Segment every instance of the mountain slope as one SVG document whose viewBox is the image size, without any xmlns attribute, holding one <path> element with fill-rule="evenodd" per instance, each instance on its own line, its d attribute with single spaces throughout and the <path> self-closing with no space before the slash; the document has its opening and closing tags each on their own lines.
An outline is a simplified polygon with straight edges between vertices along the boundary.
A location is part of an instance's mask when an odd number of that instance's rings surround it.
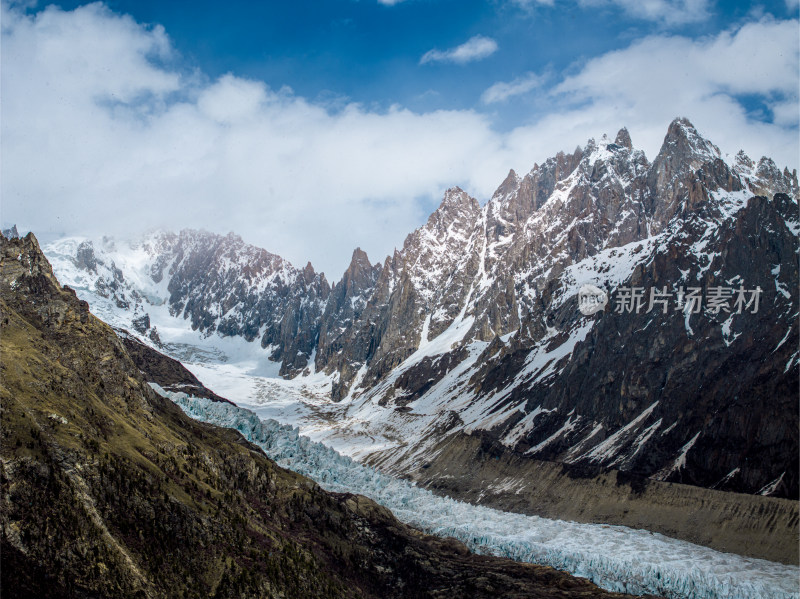
<svg viewBox="0 0 800 599">
<path fill-rule="evenodd" d="M 343 404 L 330 435 L 345 438 L 355 430 L 365 438 L 379 439 L 368 460 L 407 476 L 438 459 L 436 447 L 445 436 L 478 435 L 498 453 L 567 464 L 572 472 L 590 476 L 611 469 L 653 479 L 770 496 L 797 498 L 798 409 L 795 400 L 799 368 L 797 239 L 800 228 L 797 176 L 764 157 L 756 163 L 742 153 L 727 158 L 686 119 L 676 119 L 669 127 L 660 151 L 651 164 L 623 128 L 613 139 L 592 140 L 571 154 L 560 153 L 520 177 L 512 170 L 485 207 L 457 187 L 447 191 L 439 208 L 383 263 L 374 265 L 358 250 L 342 280 L 326 295 L 326 283 L 295 283 L 291 302 L 272 300 L 273 289 L 253 282 L 236 283 L 235 271 L 217 250 L 194 249 L 195 254 L 215 257 L 188 277 L 178 273 L 186 262 L 171 250 L 150 252 L 141 288 L 155 285 L 151 271 L 178 278 L 179 284 L 169 283 L 169 307 L 202 330 L 231 334 L 255 330 L 272 357 L 281 360 L 281 374 L 324 373 L 330 378 L 331 398 Z M 73 248 L 50 248 L 59 268 L 91 296 L 112 285 L 114 268 L 92 275 Z M 606 310 L 587 316 L 578 311 L 578 293 L 587 283 L 605 292 L 610 300 Z M 186 231 L 178 237 L 203 240 L 212 249 L 225 244 L 224 238 Z M 689 294 L 703 298 L 698 310 L 683 310 L 678 304 Z M 257 296 L 264 310 L 256 313 L 236 298 Z M 624 307 L 624 293 L 641 293 L 641 305 Z M 236 268 L 247 274 L 254 259 L 244 257 Z M 747 302 L 759 288 L 758 307 Z M 157 309 L 143 300 L 141 311 Z"/>
<path fill-rule="evenodd" d="M 459 543 L 424 536 L 398 523 L 387 510 L 360 496 L 326 493 L 308 479 L 279 468 L 237 432 L 196 423 L 150 389 L 113 331 L 89 313 L 87 304 L 58 284 L 33 235 L 20 240 L 0 239 L 0 324 L 2 336 L 2 512 L 2 588 L 15 597 L 165 596 L 203 597 L 343 597 L 444 596 L 589 597 L 616 596 L 554 570 L 468 554 Z"/>
<path fill-rule="evenodd" d="M 151 328 L 150 310 L 163 304 L 171 316 L 188 321 L 192 328 L 207 336 L 217 333 L 226 337 L 240 337 L 250 342 L 258 341 L 271 359 L 281 362 L 281 374 L 295 374 L 305 368 L 317 342 L 321 317 L 331 289 L 324 275 L 316 273 L 310 263 L 303 269 L 297 269 L 279 256 L 245 243 L 236 235 L 221 236 L 201 231 L 187 231 L 178 234 L 161 232 L 146 236 L 132 247 L 118 248 L 113 239 L 103 238 L 97 247 L 90 241 L 65 240 L 54 254 L 57 269 L 65 253 L 78 272 L 77 280 L 72 281 L 77 289 L 85 288 L 111 308 L 127 315 L 125 325 L 160 343 L 158 331 Z"/>
<path fill-rule="evenodd" d="M 670 126 L 660 153 L 651 165 L 632 147 L 626 132 L 569 156 L 561 154 L 520 179 L 512 172 L 482 212 L 470 234 L 479 267 L 446 268 L 449 253 L 444 251 L 437 267 L 415 268 L 416 276 L 446 293 L 456 272 L 470 277 L 456 315 L 443 317 L 447 330 L 436 338 L 429 329 L 444 312 L 415 299 L 414 289 L 402 293 L 414 307 L 386 303 L 407 338 L 421 330 L 417 344 L 394 343 L 404 360 L 388 373 L 372 360 L 362 379 L 363 392 L 347 410 L 353 422 L 371 422 L 371 434 L 384 429 L 407 441 L 402 452 L 391 449 L 369 460 L 408 474 L 437 459 L 433 448 L 449 432 L 478 433 L 501 453 L 510 451 L 525 458 L 565 462 L 590 475 L 612 468 L 648 477 L 716 488 L 797 498 L 798 291 L 797 252 L 798 217 L 796 177 L 781 172 L 766 158 L 756 168 L 740 155 L 733 167 L 684 119 Z M 733 296 L 719 312 L 708 308 L 707 297 L 716 291 L 740 289 L 761 289 L 760 306 L 737 315 Z M 613 300 L 606 311 L 585 317 L 578 311 L 577 292 L 586 283 L 602 287 Z M 619 311 L 614 296 L 624 289 L 641 288 L 644 302 L 640 312 Z M 697 313 L 677 310 L 678 290 L 696 288 L 706 300 Z M 663 303 L 647 304 L 656 290 L 672 301 L 664 314 Z M 752 195 L 770 190 L 772 198 Z"/>
</svg>

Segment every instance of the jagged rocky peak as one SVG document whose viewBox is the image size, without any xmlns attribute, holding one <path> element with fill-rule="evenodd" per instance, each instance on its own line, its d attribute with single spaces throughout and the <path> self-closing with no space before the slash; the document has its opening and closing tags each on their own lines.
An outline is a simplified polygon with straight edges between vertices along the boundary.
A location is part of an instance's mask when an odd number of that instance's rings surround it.
<svg viewBox="0 0 800 599">
<path fill-rule="evenodd" d="M 16 239 L 20 237 L 17 228 L 16 223 L 9 228 L 1 230 L 0 234 L 7 239 Z"/>
<path fill-rule="evenodd" d="M 507 201 L 510 196 L 519 189 L 521 179 L 514 169 L 510 169 L 507 176 L 494 193 L 492 197 L 492 201 Z"/>
<path fill-rule="evenodd" d="M 627 129 L 623 127 L 618 131 L 613 142 L 607 134 L 603 134 L 598 143 L 594 138 L 590 138 L 583 149 L 579 147 L 573 155 L 577 161 L 576 166 L 581 166 L 588 175 L 588 167 L 594 167 L 597 163 L 604 164 L 614 164 L 616 169 L 622 172 L 628 170 L 628 166 L 632 159 L 645 165 L 649 166 L 643 152 L 634 149 L 630 135 Z M 559 153 L 558 157 L 564 156 L 563 152 Z"/>
<path fill-rule="evenodd" d="M 745 176 L 750 176 L 752 175 L 756 165 L 754 161 L 741 149 L 735 156 L 733 166 L 739 173 Z"/>
<path fill-rule="evenodd" d="M 407 236 L 400 254 L 400 269 L 410 269 L 407 273 L 413 277 L 413 284 L 419 290 L 425 287 L 433 292 L 443 281 L 438 280 L 438 276 L 447 276 L 455 267 L 455 263 L 462 259 L 469 251 L 470 244 L 481 218 L 482 210 L 477 200 L 458 187 L 454 187 L 447 190 L 440 205 L 430 216 L 426 224 Z"/>
<path fill-rule="evenodd" d="M 97 259 L 96 259 L 93 245 L 91 241 L 86 240 L 79 244 L 76 252 L 75 263 L 78 268 L 97 273 Z"/>
<path fill-rule="evenodd" d="M 15 242 L 2 245 L 2 261 L 3 269 L 0 282 L 14 288 L 13 284 L 20 279 L 32 280 L 42 276 L 52 282 L 56 280 L 51 266 L 41 251 L 38 241 L 33 233 L 29 232 L 25 237 L 8 237 L 3 235 L 7 240 Z"/>
<path fill-rule="evenodd" d="M 587 142 L 584 148 L 580 165 L 578 165 L 588 171 L 587 167 L 593 167 L 595 163 L 599 161 L 603 162 L 608 156 L 610 141 L 605 133 L 603 135 L 598 143 L 594 138 L 590 138 Z"/>
<path fill-rule="evenodd" d="M 650 201 L 647 208 L 653 215 L 652 232 L 659 232 L 679 210 L 692 211 L 705 204 L 710 192 L 721 190 L 728 192 L 741 190 L 743 186 L 738 174 L 723 161 L 719 149 L 712 143 L 701 135 L 687 118 L 677 118 L 670 125 L 661 148 L 648 174 L 647 181 Z"/>
<path fill-rule="evenodd" d="M 672 121 L 669 127 L 663 143 L 658 155 L 654 162 L 654 167 L 658 168 L 667 164 L 673 172 L 679 167 L 683 170 L 695 170 L 704 163 L 711 162 L 721 157 L 719 148 L 701 135 L 694 126 L 687 118 L 679 117 Z"/>
<path fill-rule="evenodd" d="M 321 282 L 324 282 L 327 286 L 327 282 L 323 273 L 317 273 L 309 260 L 306 265 L 302 271 L 302 276 L 304 281 L 306 285 L 310 285 L 319 278 Z"/>
<path fill-rule="evenodd" d="M 759 161 L 755 169 L 754 176 L 759 181 L 750 183 L 754 193 L 763 193 L 764 190 L 770 190 L 774 193 L 785 193 L 791 195 L 797 195 L 798 184 L 796 170 L 793 175 L 789 173 L 787 168 L 782 172 L 773 160 L 767 157 L 762 157 Z"/>
<path fill-rule="evenodd" d="M 651 166 L 642 150 L 634 150 L 628 130 L 624 128 L 617 133 L 613 143 L 605 133 L 598 143 L 591 138 L 582 152 L 578 171 L 594 184 L 601 183 L 600 187 L 620 185 L 624 186 L 636 179 Z M 622 190 L 618 190 L 614 195 L 619 196 Z"/>
<path fill-rule="evenodd" d="M 356 276 L 363 271 L 372 269 L 372 265 L 369 260 L 367 253 L 359 247 L 356 247 L 353 252 L 350 263 L 346 271 L 345 275 Z"/>
<path fill-rule="evenodd" d="M 367 306 L 367 301 L 375 295 L 375 287 L 382 272 L 390 270 L 392 265 L 388 256 L 384 268 L 379 262 L 372 266 L 366 253 L 359 247 L 354 250 L 350 264 L 339 282 L 334 285 L 327 302 L 321 320 L 316 349 L 316 367 L 319 369 L 328 368 L 331 372 L 334 367 L 345 371 L 357 363 L 359 367 L 366 358 L 369 351 L 369 343 L 368 334 L 358 330 L 358 318 Z M 340 398 L 336 393 L 345 394 L 349 388 L 345 385 L 336 387 L 334 394 L 336 400 Z"/>
<path fill-rule="evenodd" d="M 529 179 L 520 177 L 512 168 L 505 179 L 497 189 L 486 206 L 487 222 L 487 233 L 491 240 L 497 241 L 500 237 L 509 234 L 509 220 L 514 218 L 516 211 L 510 208 L 511 204 L 517 201 L 522 183 Z"/>
<path fill-rule="evenodd" d="M 281 257 L 261 248 L 245 243 L 241 237 L 231 232 L 224 236 L 202 230 L 183 229 L 177 236 L 170 233 L 159 233 L 155 235 L 153 246 L 157 253 L 166 257 L 173 262 L 171 272 L 174 278 L 176 273 L 194 276 L 210 269 L 215 275 L 224 277 L 228 272 L 237 272 L 246 279 L 252 282 L 282 273 L 293 278 L 309 276 L 309 280 L 313 280 L 316 275 L 310 263 L 303 269 L 297 269 Z"/>
<path fill-rule="evenodd" d="M 760 178 L 769 180 L 780 181 L 782 178 L 782 174 L 780 170 L 772 159 L 764 156 L 759 161 L 755 174 Z"/>
<path fill-rule="evenodd" d="M 614 144 L 618 146 L 626 148 L 629 150 L 633 150 L 632 140 L 628 131 L 627 128 L 623 127 L 624 128 L 620 129 L 615 138 Z"/>
<path fill-rule="evenodd" d="M 456 223 L 463 225 L 470 223 L 475 219 L 480 212 L 480 206 L 477 200 L 471 196 L 459 187 L 454 187 L 445 191 L 442 201 L 439 206 L 430 216 L 426 224 L 426 228 L 441 231 L 447 229 L 451 224 Z"/>
<path fill-rule="evenodd" d="M 477 200 L 458 187 L 447 189 L 439 207 L 432 213 L 424 226 L 417 229 L 406 237 L 402 250 L 393 260 L 393 269 L 398 276 L 400 271 L 408 270 L 408 274 L 413 276 L 413 284 L 419 290 L 425 288 L 433 292 L 442 282 L 436 277 L 452 272 L 455 263 L 467 254 L 471 239 L 481 218 L 482 210 Z"/>
<path fill-rule="evenodd" d="M 366 252 L 358 246 L 353 252 L 350 263 L 343 276 L 341 281 L 350 292 L 359 292 L 373 287 L 382 269 L 380 262 L 372 265 Z"/>
<path fill-rule="evenodd" d="M 572 154 L 568 154 L 560 150 L 553 159 L 548 160 L 548 163 L 552 162 L 554 165 L 554 175 L 557 181 L 560 181 L 568 178 L 579 164 L 585 150 L 577 145 Z M 589 140 L 590 144 L 594 140 Z"/>
<path fill-rule="evenodd" d="M 516 174 L 512 171 L 495 193 L 489 204 L 487 230 L 491 232 L 495 240 L 514 231 L 517 225 L 526 221 L 544 204 L 554 191 L 558 183 L 568 178 L 579 165 L 583 155 L 583 149 L 579 146 L 571 155 L 560 151 L 553 157 L 549 158 L 541 165 L 537 164 L 523 177 L 517 181 L 513 180 Z"/>
</svg>

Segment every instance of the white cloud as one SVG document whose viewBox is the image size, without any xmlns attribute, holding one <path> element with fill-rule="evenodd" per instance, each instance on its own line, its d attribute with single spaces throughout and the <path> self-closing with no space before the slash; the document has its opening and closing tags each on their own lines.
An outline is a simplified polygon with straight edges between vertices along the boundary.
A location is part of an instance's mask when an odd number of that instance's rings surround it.
<svg viewBox="0 0 800 599">
<path fill-rule="evenodd" d="M 704 21 L 710 17 L 709 0 L 579 0 L 582 5 L 592 7 L 597 5 L 608 4 L 616 5 L 632 17 L 668 25 L 678 25 Z"/>
<path fill-rule="evenodd" d="M 193 226 L 240 233 L 249 240 L 303 265 L 308 259 L 338 279 L 354 246 L 361 245 L 379 260 L 425 219 L 428 202 L 450 184 L 495 178 L 491 168 L 476 157 L 499 142 L 487 118 L 471 111 L 439 111 L 419 115 L 399 107 L 375 113 L 353 103 L 333 113 L 286 90 L 273 91 L 262 83 L 226 75 L 215 81 L 186 77 L 147 59 L 151 56 L 167 57 L 168 42 L 162 29 L 147 29 L 94 4 L 67 13 L 52 7 L 32 18 L 11 12 L 3 15 L 2 89 L 2 177 L 3 219 L 41 230 L 94 233 L 121 232 L 157 226 Z M 466 164 L 474 173 L 464 178 Z"/>
<path fill-rule="evenodd" d="M 701 41 L 658 35 L 592 60 L 552 87 L 538 89 L 552 109 L 531 124 L 502 134 L 494 129 L 489 117 L 471 109 L 417 113 L 398 107 L 378 112 L 353 103 L 334 111 L 284 90 L 229 74 L 212 81 L 195 74 L 187 75 L 170 66 L 170 43 L 163 29 L 143 27 L 96 4 L 68 13 L 52 7 L 32 17 L 4 9 L 2 67 L 2 159 L 0 177 L 3 223 L 70 234 L 137 233 L 149 227 L 202 227 L 223 233 L 230 230 L 301 265 L 308 260 L 337 280 L 356 245 L 366 248 L 373 261 L 384 257 L 427 217 L 426 211 L 446 187 L 459 184 L 484 201 L 512 167 L 523 173 L 560 149 L 570 150 L 590 137 L 628 126 L 634 141 L 652 160 L 673 117 L 687 115 L 703 133 L 729 153 L 742 147 L 754 158 L 770 154 L 782 166 L 798 167 L 797 127 L 798 83 L 797 21 L 761 21 Z M 738 95 L 756 95 L 775 114 L 775 124 L 754 120 L 737 100 Z"/>
<path fill-rule="evenodd" d="M 710 17 L 709 0 L 576 0 L 581 7 L 593 9 L 604 6 L 616 6 L 632 17 L 660 23 L 664 25 L 678 25 L 704 21 Z M 513 3 L 530 10 L 537 5 L 554 6 L 554 0 L 512 0 Z"/>
<path fill-rule="evenodd" d="M 664 134 L 662 123 L 675 115 L 687 115 L 724 150 L 734 152 L 742 147 L 749 152 L 770 156 L 795 167 L 798 161 L 797 131 L 786 127 L 784 103 L 798 107 L 800 55 L 797 44 L 797 21 L 778 22 L 765 19 L 700 41 L 675 36 L 653 36 L 634 43 L 628 48 L 590 60 L 579 73 L 562 81 L 552 92 L 554 101 L 576 107 L 544 120 L 574 120 L 578 125 L 592 130 L 613 115 L 631 130 L 641 132 L 634 138 L 651 153 L 656 151 Z M 746 108 L 738 99 L 745 96 L 759 97 L 770 108 L 775 107 L 780 113 L 782 122 L 772 124 L 750 119 Z"/>
<path fill-rule="evenodd" d="M 240 123 L 257 120 L 269 99 L 269 91 L 263 83 L 246 80 L 227 74 L 221 78 L 216 84 L 203 91 L 197 102 L 197 107 L 201 113 L 219 123 L 228 124 Z"/>
<path fill-rule="evenodd" d="M 537 5 L 554 6 L 554 0 L 512 0 L 512 3 L 527 9 L 531 8 L 533 5 Z"/>
<path fill-rule="evenodd" d="M 786 101 L 774 103 L 771 107 L 772 112 L 774 117 L 773 120 L 777 125 L 788 127 L 797 127 L 800 122 L 800 106 L 798 106 L 798 102 L 796 101 Z"/>
<path fill-rule="evenodd" d="M 420 64 L 424 64 L 434 62 L 453 62 L 458 64 L 462 64 L 483 59 L 491 55 L 497 51 L 498 46 L 495 40 L 481 35 L 475 35 L 466 42 L 456 47 L 443 51 L 437 49 L 433 49 L 425 53 L 420 60 Z"/>
<path fill-rule="evenodd" d="M 504 101 L 513 96 L 525 94 L 536 88 L 541 87 L 544 78 L 532 72 L 508 82 L 497 82 L 483 92 L 481 99 L 483 103 L 488 104 L 500 102 Z"/>
</svg>

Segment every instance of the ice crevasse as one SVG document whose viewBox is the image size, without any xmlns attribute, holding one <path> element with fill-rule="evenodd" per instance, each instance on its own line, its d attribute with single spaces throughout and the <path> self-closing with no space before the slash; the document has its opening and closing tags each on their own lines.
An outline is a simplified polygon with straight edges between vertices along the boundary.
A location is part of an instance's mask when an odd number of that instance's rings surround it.
<svg viewBox="0 0 800 599">
<path fill-rule="evenodd" d="M 238 430 L 247 439 L 260 447 L 281 466 L 309 477 L 329 491 L 362 494 L 390 509 L 399 520 L 431 534 L 457 538 L 475 552 L 546 565 L 589 579 L 604 589 L 633 594 L 655 593 L 671 598 L 700 599 L 800 599 L 800 568 L 721 552 L 647 531 L 618 526 L 569 522 L 505 512 L 438 496 L 407 481 L 397 479 L 360 464 L 323 445 L 300 435 L 298 429 L 272 420 L 261 420 L 255 413 L 237 406 L 165 391 L 153 384 L 158 392 L 174 401 L 188 416 L 201 421 Z"/>
</svg>

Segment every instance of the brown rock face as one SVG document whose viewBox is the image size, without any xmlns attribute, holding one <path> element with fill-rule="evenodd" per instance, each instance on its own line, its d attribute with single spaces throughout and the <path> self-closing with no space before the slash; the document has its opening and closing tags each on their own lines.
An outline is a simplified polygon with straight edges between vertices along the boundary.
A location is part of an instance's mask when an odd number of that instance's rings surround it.
<svg viewBox="0 0 800 599">
<path fill-rule="evenodd" d="M 467 428 L 488 433 L 500 450 L 531 458 L 565 462 L 588 475 L 615 468 L 641 476 L 743 492 L 797 498 L 798 274 L 796 260 L 798 225 L 796 176 L 779 170 L 765 158 L 756 165 L 741 153 L 732 164 L 684 118 L 671 123 L 662 147 L 652 165 L 634 148 L 625 129 L 614 140 L 591 141 L 572 155 L 559 154 L 521 178 L 512 171 L 482 211 L 446 196 L 443 205 L 385 266 L 361 323 L 353 323 L 369 353 L 353 354 L 340 372 L 339 389 L 362 368 L 356 395 L 363 405 L 376 396 L 381 406 L 400 409 L 403 416 L 386 412 L 387 425 L 398 428 L 415 415 L 414 400 L 432 401 L 425 393 L 471 355 L 465 348 L 488 344 L 454 390 L 436 398 L 441 414 L 428 422 L 433 437 Z M 605 312 L 587 319 L 577 311 L 577 290 L 583 282 L 603 285 L 610 295 L 627 286 L 669 292 L 674 302 L 666 314 L 648 307 L 648 295 L 641 314 Z M 754 314 L 707 310 L 688 316 L 673 308 L 677 287 L 696 287 L 704 298 L 718 288 L 763 290 L 761 308 Z M 467 330 L 444 356 L 433 356 L 406 367 L 402 360 L 456 322 L 468 322 Z M 461 413 L 450 415 L 450 403 L 463 406 L 465 396 L 486 415 L 479 422 L 465 422 Z M 376 464 L 404 463 L 402 458 L 375 456 Z M 750 198 L 748 190 L 769 190 L 769 196 Z M 418 450 L 431 444 L 424 440 L 411 443 Z M 317 368 L 331 366 L 318 354 Z M 382 326 L 366 330 L 364 321 Z M 449 230 L 451 239 L 436 235 Z M 392 385 L 375 386 L 388 378 Z"/>
<path fill-rule="evenodd" d="M 757 312 L 685 315 L 682 311 L 596 314 L 590 334 L 576 344 L 558 378 L 517 386 L 506 400 L 511 405 L 526 401 L 526 411 L 545 410 L 535 426 L 513 445 L 518 452 L 537 458 L 581 465 L 591 477 L 609 466 L 641 476 L 756 494 L 776 480 L 773 496 L 797 497 L 798 412 L 796 407 L 798 326 L 796 320 L 786 317 L 797 313 L 797 296 L 772 293 Z M 748 289 L 770 289 L 798 280 L 794 236 L 785 223 L 797 221 L 797 204 L 781 193 L 772 200 L 756 197 L 705 245 L 712 260 L 705 265 L 691 250 L 705 235 L 702 210 L 691 217 L 682 230 L 697 233 L 674 239 L 625 283 L 656 290 L 681 279 L 683 273 L 704 269 L 701 278 L 690 283 L 706 292 L 728 281 L 746 281 Z M 478 377 L 484 394 L 507 386 L 512 372 L 519 371 L 529 350 L 524 346 L 506 353 L 493 367 L 485 364 Z M 578 326 L 582 319 L 574 299 L 547 316 L 559 328 Z M 499 438 L 513 426 L 498 430 Z M 757 267 L 762 264 L 774 265 L 769 270 Z M 520 422 L 522 413 L 510 422 Z"/>
<path fill-rule="evenodd" d="M 331 368 L 336 367 L 348 380 L 355 375 L 355 371 L 350 371 L 350 365 L 356 360 L 370 359 L 375 348 L 371 340 L 375 332 L 373 327 L 369 327 L 365 331 L 353 332 L 354 323 L 359 322 L 364 312 L 369 309 L 368 302 L 383 271 L 380 264 L 371 265 L 365 252 L 358 247 L 354 252 L 349 266 L 341 280 L 333 287 L 321 319 L 319 337 L 317 345 L 317 363 L 326 363 Z M 346 388 L 336 388 L 334 394 L 346 393 Z M 341 333 L 349 331 L 347 335 Z"/>
</svg>

